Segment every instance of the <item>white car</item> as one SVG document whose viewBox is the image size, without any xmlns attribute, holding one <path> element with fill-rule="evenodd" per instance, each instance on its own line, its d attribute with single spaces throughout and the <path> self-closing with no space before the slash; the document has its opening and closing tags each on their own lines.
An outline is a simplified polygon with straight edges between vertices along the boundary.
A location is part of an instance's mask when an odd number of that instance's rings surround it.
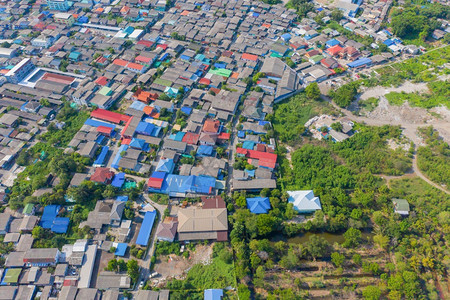
<svg viewBox="0 0 450 300">
<path fill-rule="evenodd" d="M 144 280 L 142 280 L 139 285 L 139 288 L 143 288 L 145 283 Z"/>
</svg>

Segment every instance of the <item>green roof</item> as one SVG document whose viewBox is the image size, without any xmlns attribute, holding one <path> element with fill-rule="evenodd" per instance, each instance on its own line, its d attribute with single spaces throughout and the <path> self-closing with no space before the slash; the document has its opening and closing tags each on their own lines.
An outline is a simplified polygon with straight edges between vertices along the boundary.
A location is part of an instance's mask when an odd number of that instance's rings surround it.
<svg viewBox="0 0 450 300">
<path fill-rule="evenodd" d="M 410 211 L 410 207 L 408 201 L 404 199 L 392 199 L 396 211 Z"/>
<path fill-rule="evenodd" d="M 211 69 L 209 72 L 209 73 L 225 77 L 227 77 L 227 78 L 231 76 L 232 72 L 233 71 L 221 68 L 216 68 L 218 69 Z"/>
<path fill-rule="evenodd" d="M 31 214 L 33 211 L 34 205 L 35 204 L 29 203 L 26 205 L 25 206 L 23 210 L 23 214 Z"/>
<path fill-rule="evenodd" d="M 172 82 L 171 81 L 159 78 L 157 78 L 154 82 L 154 83 L 168 87 L 171 87 L 172 86 Z"/>
<path fill-rule="evenodd" d="M 21 268 L 11 268 L 7 270 L 3 280 L 3 282 L 8 283 L 17 283 L 22 270 Z"/>
<path fill-rule="evenodd" d="M 321 55 L 316 55 L 312 57 L 309 59 L 313 61 L 316 63 L 320 62 L 324 57 Z"/>
<path fill-rule="evenodd" d="M 332 32 L 334 30 L 330 28 L 327 28 L 323 30 L 322 33 L 328 34 Z"/>
<path fill-rule="evenodd" d="M 283 56 L 275 52 L 271 52 L 273 53 L 269 56 L 271 57 L 282 58 Z"/>
<path fill-rule="evenodd" d="M 99 92 L 99 94 L 106 96 L 110 96 L 112 93 L 112 92 L 111 88 L 104 86 Z"/>
</svg>

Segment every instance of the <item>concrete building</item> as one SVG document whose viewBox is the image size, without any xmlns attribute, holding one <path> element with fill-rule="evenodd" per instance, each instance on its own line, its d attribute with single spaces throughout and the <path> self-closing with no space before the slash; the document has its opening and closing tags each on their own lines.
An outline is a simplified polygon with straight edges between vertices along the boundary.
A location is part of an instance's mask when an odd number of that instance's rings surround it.
<svg viewBox="0 0 450 300">
<path fill-rule="evenodd" d="M 30 58 L 25 58 L 5 74 L 6 79 L 7 78 L 8 82 L 16 84 L 23 80 L 35 67 L 33 63 Z"/>
<path fill-rule="evenodd" d="M 49 9 L 49 10 L 66 11 L 70 8 L 70 2 L 66 0 L 47 0 L 47 5 Z"/>
</svg>

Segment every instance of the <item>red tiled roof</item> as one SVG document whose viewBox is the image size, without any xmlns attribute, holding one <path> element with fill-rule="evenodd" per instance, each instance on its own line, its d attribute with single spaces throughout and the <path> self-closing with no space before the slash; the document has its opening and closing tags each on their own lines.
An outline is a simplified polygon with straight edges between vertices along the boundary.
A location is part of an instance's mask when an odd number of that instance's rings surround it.
<svg viewBox="0 0 450 300">
<path fill-rule="evenodd" d="M 98 78 L 95 82 L 97 84 L 104 86 L 108 83 L 108 79 L 104 76 L 102 76 Z"/>
<path fill-rule="evenodd" d="M 337 45 L 336 45 L 332 47 L 331 47 L 326 50 L 329 54 L 334 56 L 338 54 L 342 51 L 343 48 L 341 46 Z"/>
<path fill-rule="evenodd" d="M 132 62 L 128 63 L 127 68 L 128 68 L 136 70 L 141 70 L 145 67 L 143 65 L 135 63 L 130 63 Z"/>
<path fill-rule="evenodd" d="M 129 138 L 124 138 L 121 140 L 121 144 L 124 145 L 129 145 L 131 143 L 131 139 Z"/>
<path fill-rule="evenodd" d="M 164 178 L 154 178 L 150 177 L 148 181 L 148 187 L 159 189 L 161 188 Z"/>
<path fill-rule="evenodd" d="M 168 46 L 167 44 L 159 44 L 155 47 L 159 48 L 163 48 L 162 49 L 166 50 Z"/>
<path fill-rule="evenodd" d="M 203 130 L 204 132 L 217 133 L 219 129 L 220 123 L 220 121 L 218 120 L 206 119 L 203 126 Z"/>
<path fill-rule="evenodd" d="M 97 167 L 93 175 L 91 175 L 90 180 L 91 181 L 102 183 L 107 183 L 111 181 L 114 176 L 114 172 L 113 172 L 108 168 L 103 168 Z"/>
<path fill-rule="evenodd" d="M 150 47 L 155 43 L 151 41 L 141 40 L 136 43 L 139 45 L 143 45 L 147 47 Z"/>
<path fill-rule="evenodd" d="M 241 154 L 245 154 L 246 157 L 253 159 L 257 159 L 259 162 L 259 166 L 266 167 L 273 169 L 275 168 L 276 163 L 277 159 L 277 155 L 272 153 L 267 152 L 263 152 L 254 150 L 250 150 L 241 148 L 237 148 L 237 153 Z"/>
<path fill-rule="evenodd" d="M 124 67 L 128 65 L 128 61 L 120 59 L 115 59 L 113 62 L 113 64 L 118 65 Z"/>
<path fill-rule="evenodd" d="M 212 81 L 206 78 L 201 78 L 199 81 L 200 84 L 209 85 L 210 85 L 211 82 Z"/>
<path fill-rule="evenodd" d="M 142 55 L 140 55 L 136 57 L 135 60 L 135 61 L 139 62 L 148 63 L 152 61 L 152 59 L 144 56 Z"/>
<path fill-rule="evenodd" d="M 231 133 L 227 133 L 223 132 L 219 134 L 218 139 L 225 140 L 229 140 L 231 135 L 229 134 Z"/>
<path fill-rule="evenodd" d="M 112 129 L 111 127 L 102 126 L 98 126 L 97 128 L 97 132 L 107 134 L 109 135 L 110 133 L 111 135 Z"/>
<path fill-rule="evenodd" d="M 195 145 L 198 143 L 199 138 L 199 134 L 197 134 L 190 132 L 186 132 L 182 139 L 182 142 L 184 142 L 188 144 Z"/>
<path fill-rule="evenodd" d="M 247 53 L 243 53 L 241 57 L 242 59 L 247 60 L 256 61 L 258 60 L 258 56 L 256 55 L 249 54 Z"/>
</svg>

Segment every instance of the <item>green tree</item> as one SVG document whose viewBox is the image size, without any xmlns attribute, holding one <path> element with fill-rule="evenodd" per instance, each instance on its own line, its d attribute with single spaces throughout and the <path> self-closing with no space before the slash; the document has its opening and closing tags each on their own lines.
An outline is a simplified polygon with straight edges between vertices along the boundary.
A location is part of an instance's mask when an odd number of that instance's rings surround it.
<svg viewBox="0 0 450 300">
<path fill-rule="evenodd" d="M 342 10 L 341 10 L 337 8 L 336 8 L 332 11 L 331 15 L 331 19 L 337 22 L 338 22 L 343 18 L 343 14 Z"/>
<path fill-rule="evenodd" d="M 320 98 L 321 93 L 317 82 L 312 82 L 314 83 L 310 83 L 305 89 L 306 94 L 309 99 L 314 100 L 319 100 Z"/>
<path fill-rule="evenodd" d="M 349 228 L 344 234 L 345 241 L 344 242 L 342 245 L 347 248 L 350 248 L 358 246 L 360 244 L 362 235 L 360 230 L 353 228 Z"/>
<path fill-rule="evenodd" d="M 341 267 L 345 259 L 345 257 L 344 255 L 337 252 L 333 252 L 331 255 L 331 260 L 333 264 L 337 267 Z"/>
<path fill-rule="evenodd" d="M 112 260 L 108 261 L 107 268 L 105 268 L 109 271 L 116 272 L 118 269 L 118 264 L 116 259 L 110 259 Z"/>
<path fill-rule="evenodd" d="M 362 293 L 365 300 L 377 300 L 381 298 L 381 289 L 376 286 L 370 285 L 366 287 L 365 287 Z"/>
<path fill-rule="evenodd" d="M 312 235 L 309 239 L 309 243 L 307 244 L 307 248 L 308 252 L 313 259 L 316 260 L 316 258 L 327 257 L 325 256 L 329 255 L 330 249 L 331 248 L 329 243 L 322 237 L 316 235 Z"/>
<path fill-rule="evenodd" d="M 336 131 L 341 132 L 343 128 L 343 126 L 341 122 L 335 122 L 331 124 L 331 128 L 335 130 Z"/>
<path fill-rule="evenodd" d="M 39 226 L 35 226 L 32 230 L 32 235 L 34 239 L 38 240 L 43 238 L 45 234 L 45 230 L 41 227 Z"/>
<path fill-rule="evenodd" d="M 130 277 L 133 282 L 136 282 L 139 277 L 140 273 L 139 272 L 139 266 L 136 260 L 132 259 L 127 262 L 127 273 Z"/>
</svg>

